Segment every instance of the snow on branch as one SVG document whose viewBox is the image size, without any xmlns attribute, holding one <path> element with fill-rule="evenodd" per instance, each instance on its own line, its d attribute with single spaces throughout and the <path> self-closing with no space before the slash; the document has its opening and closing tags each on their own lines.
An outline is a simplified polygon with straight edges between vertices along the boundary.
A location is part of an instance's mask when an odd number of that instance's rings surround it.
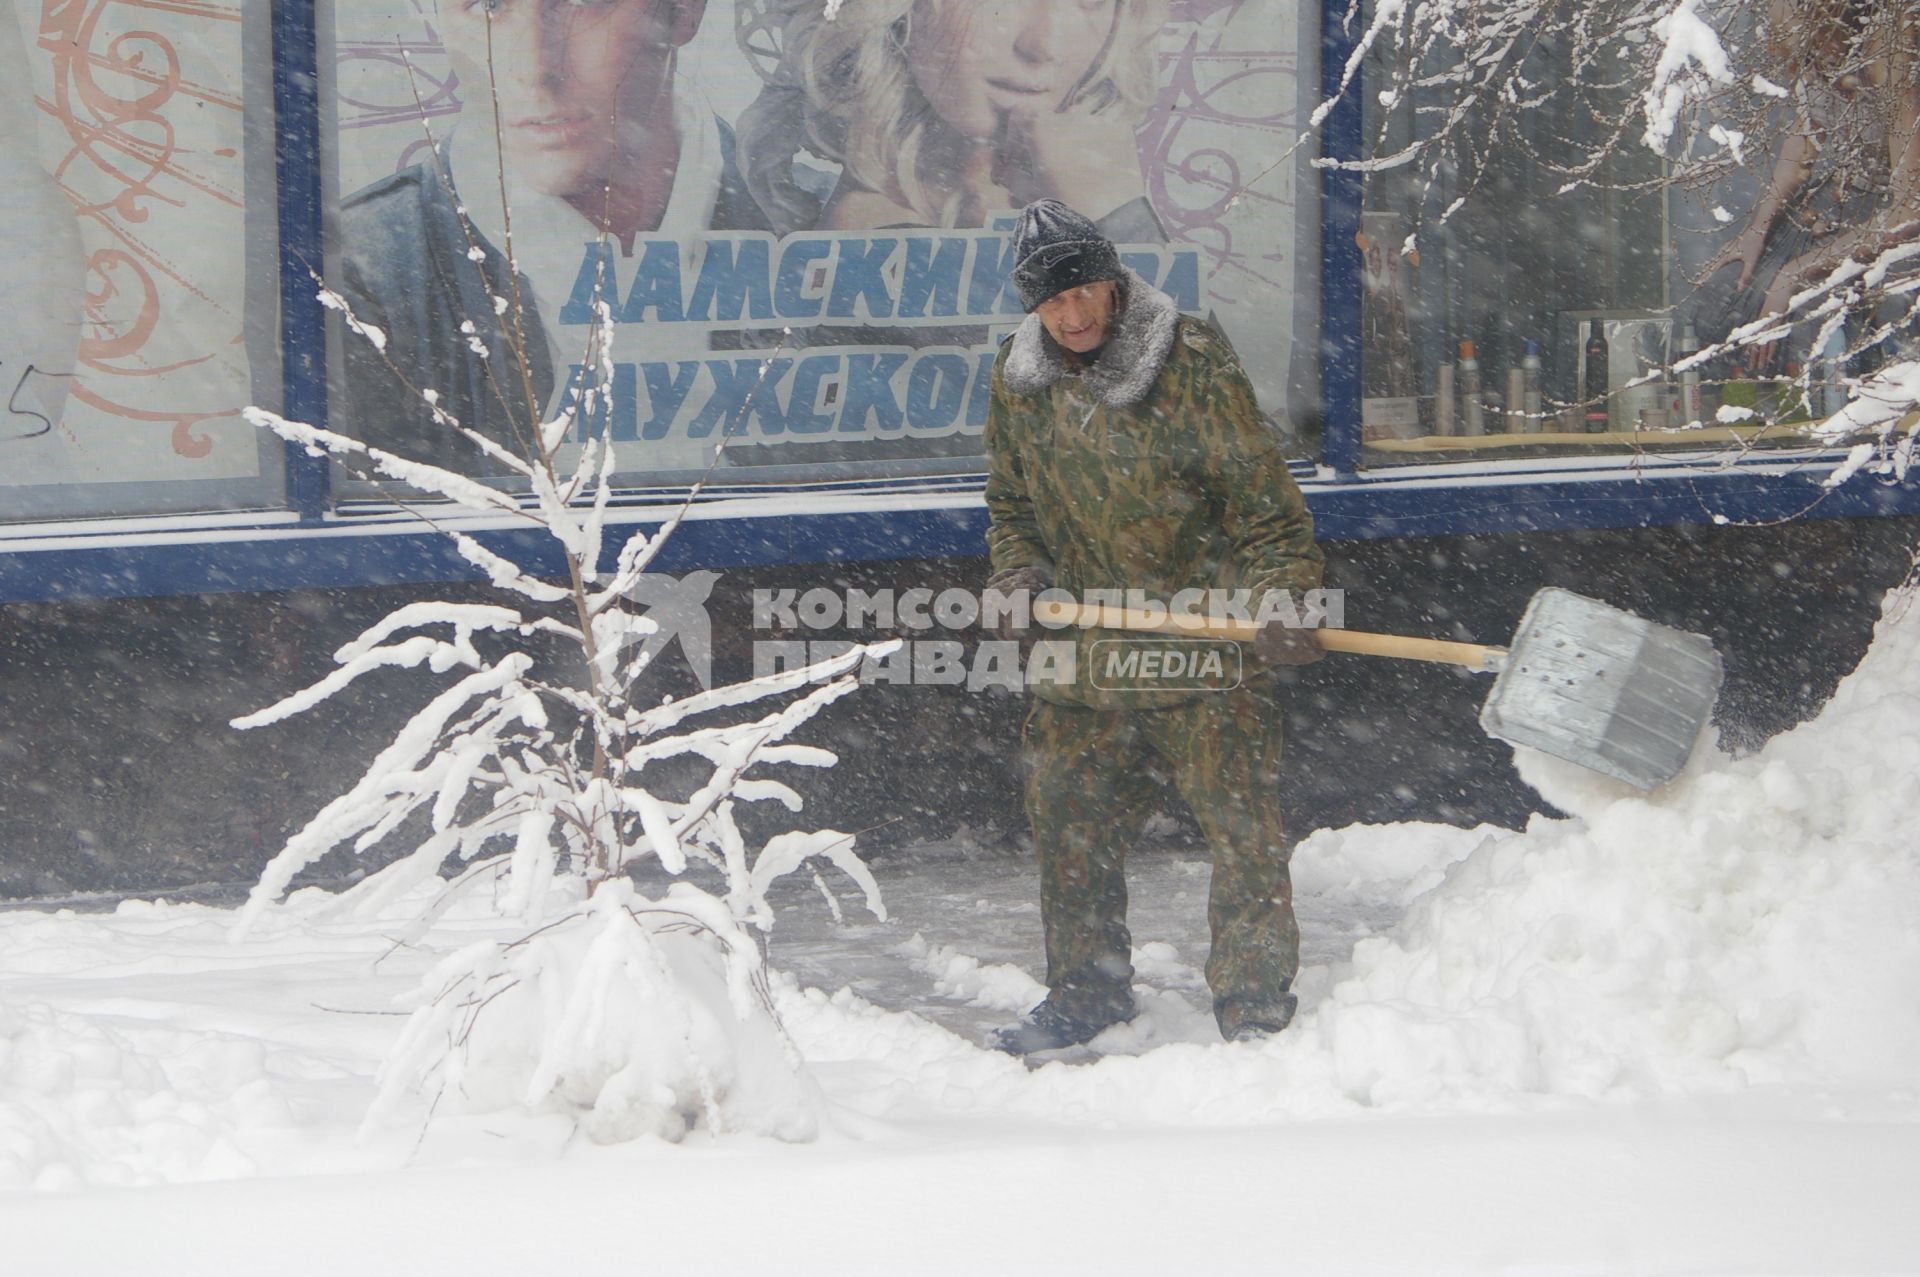
<svg viewBox="0 0 1920 1277">
<path fill-rule="evenodd" d="M 1644 97 L 1647 126 L 1644 136 L 1647 147 L 1664 155 L 1679 122 L 1680 113 L 1690 99 L 1698 97 L 1700 77 L 1721 84 L 1731 84 L 1735 78 L 1731 61 L 1716 32 L 1697 13 L 1697 0 L 1682 0 L 1654 26 L 1654 34 L 1663 44 Z M 1729 135 L 1722 129 L 1723 140 Z"/>
<path fill-rule="evenodd" d="M 438 695 L 408 722 L 392 743 L 373 760 L 357 785 L 328 804 L 288 842 L 263 870 L 236 922 L 235 935 L 244 936 L 266 905 L 278 899 L 296 875 L 328 851 L 397 813 L 404 815 L 422 800 L 422 795 L 399 780 L 436 746 L 449 719 L 471 701 L 514 686 L 532 663 L 532 657 L 513 652 L 496 665 L 473 673 Z M 513 698 L 530 718 L 533 708 Z"/>
<path fill-rule="evenodd" d="M 258 407 L 246 407 L 242 414 L 250 424 L 270 431 L 319 455 L 327 453 L 342 457 L 365 457 L 382 473 L 476 511 L 522 514 L 521 506 L 515 499 L 482 483 L 437 466 L 410 460 L 335 432 L 291 420 Z"/>
</svg>

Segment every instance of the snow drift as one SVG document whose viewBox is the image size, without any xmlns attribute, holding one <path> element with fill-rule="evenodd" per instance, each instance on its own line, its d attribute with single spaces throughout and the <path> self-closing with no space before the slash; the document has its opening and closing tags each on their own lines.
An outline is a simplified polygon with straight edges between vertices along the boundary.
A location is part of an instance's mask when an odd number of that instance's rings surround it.
<svg viewBox="0 0 1920 1277">
<path fill-rule="evenodd" d="M 1287 1035 L 1259 1047 L 1216 1050 L 1205 1060 L 1181 1049 L 989 1082 L 961 1047 L 944 1054 L 913 1033 L 888 1034 L 869 1021 L 857 1040 L 888 1039 L 887 1052 L 944 1057 L 960 1106 L 1003 1106 L 1106 1120 L 1151 1114 L 1156 1121 L 1243 1121 L 1374 1108 L 1502 1109 L 1563 1100 L 1638 1100 L 1780 1088 L 1882 1092 L 1910 1087 L 1920 1048 L 1920 839 L 1915 839 L 1912 776 L 1920 773 L 1920 620 L 1909 596 L 1891 595 L 1868 655 L 1817 717 L 1737 761 L 1709 749 L 1663 790 L 1646 796 L 1536 754 L 1519 760 L 1523 774 L 1571 819 L 1534 818 L 1524 831 L 1482 834 L 1394 824 L 1315 834 L 1295 853 L 1299 889 L 1336 886 L 1414 898 L 1397 926 L 1356 943 L 1350 961 L 1301 973 L 1302 1014 Z M 814 1059 L 831 1052 L 854 1005 L 815 994 L 800 1045 Z M 1111 1031 L 1098 1045 L 1126 1049 L 1139 1024 Z"/>
<path fill-rule="evenodd" d="M 1256 1046 L 1218 1043 L 1189 954 L 1199 953 L 1200 895 L 1187 935 L 1138 934 L 1142 1016 L 1097 1042 L 1113 1054 L 1095 1064 L 1027 1069 L 920 1017 L 776 976 L 767 992 L 814 1079 L 797 1090 L 777 1078 L 786 1044 L 768 1033 L 747 1053 L 767 1070 L 705 1078 L 638 1069 L 612 1090 L 667 1094 L 688 1121 L 722 1089 L 781 1124 L 823 1121 L 828 1133 L 949 1129 L 957 1116 L 1001 1132 L 1071 1126 L 1124 1130 L 1224 1128 L 1355 1114 L 1538 1113 L 1716 1098 L 1745 1112 L 1915 1120 L 1914 1067 L 1920 1058 L 1920 847 L 1914 837 L 1912 776 L 1920 771 L 1920 613 L 1894 595 L 1868 655 L 1817 717 L 1741 760 L 1707 753 L 1660 793 L 1626 794 L 1531 757 L 1522 769 L 1571 818 L 1535 818 L 1522 832 L 1401 824 L 1317 832 L 1297 849 L 1295 881 L 1308 937 L 1358 936 L 1349 955 L 1302 971 L 1302 1015 L 1284 1036 Z M 317 893 L 301 892 L 240 945 L 221 943 L 231 910 L 131 902 L 112 915 L 0 913 L 0 1187 L 68 1188 L 386 1167 L 415 1155 L 425 1111 L 403 1104 L 363 1146 L 351 1141 L 401 1027 L 392 1000 L 498 924 L 454 909 L 417 946 L 395 950 L 378 921 L 341 920 Z M 997 906 L 956 911 L 943 894 L 917 919 L 825 935 L 828 956 L 895 961 L 893 1002 L 966 1007 L 994 1018 L 1039 995 L 1030 972 L 968 955 L 1038 918 Z M 612 1080 L 588 1074 L 637 1017 L 618 1002 L 561 1037 L 578 1049 L 557 1073 L 504 1037 L 477 1055 L 503 1096 Z M 547 1160 L 570 1138 L 534 1107 L 484 1117 L 494 1155 Z M 473 1117 L 444 1109 L 428 1126 L 456 1158 L 474 1156 Z M 534 981 L 498 1026 L 566 1018 L 578 1009 L 541 1000 Z M 998 869 L 958 859 L 941 871 L 968 901 Z M 615 1105 L 599 1116 L 618 1128 L 633 1114 Z"/>
</svg>

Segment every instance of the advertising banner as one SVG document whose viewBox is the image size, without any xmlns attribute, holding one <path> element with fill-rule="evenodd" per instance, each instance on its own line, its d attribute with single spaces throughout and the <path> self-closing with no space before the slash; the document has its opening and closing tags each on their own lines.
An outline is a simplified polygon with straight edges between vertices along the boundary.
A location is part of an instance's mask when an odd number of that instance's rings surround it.
<svg viewBox="0 0 1920 1277">
<path fill-rule="evenodd" d="M 676 482 L 706 472 L 735 481 L 803 472 L 906 472 L 977 466 L 995 349 L 1024 313 L 1010 284 L 1012 213 L 1035 198 L 1057 197 L 1096 220 L 1138 275 L 1189 311 L 1213 315 L 1237 347 L 1269 413 L 1285 416 L 1296 321 L 1298 137 L 1303 86 L 1297 54 L 1303 6 L 1262 0 L 336 0 L 338 214 L 331 277 L 367 337 L 344 332 L 335 364 L 335 427 L 405 455 L 483 474 L 496 466 L 445 428 L 443 412 L 503 443 L 568 405 L 601 303 L 615 327 L 608 401 L 573 432 L 610 431 L 628 479 Z"/>
<path fill-rule="evenodd" d="M 279 476 L 263 472 L 261 440 L 238 414 L 254 396 L 246 340 L 246 208 L 242 1 L 0 0 L 0 352 L 0 519 L 150 511 L 257 501 Z"/>
</svg>

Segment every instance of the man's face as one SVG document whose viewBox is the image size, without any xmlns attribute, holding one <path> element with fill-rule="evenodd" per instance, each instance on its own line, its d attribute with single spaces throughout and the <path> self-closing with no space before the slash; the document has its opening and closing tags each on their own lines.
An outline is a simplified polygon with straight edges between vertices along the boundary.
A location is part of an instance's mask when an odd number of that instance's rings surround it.
<svg viewBox="0 0 1920 1277">
<path fill-rule="evenodd" d="M 1106 340 L 1117 307 L 1118 293 L 1114 281 L 1102 280 L 1065 290 L 1043 302 L 1035 309 L 1047 331 L 1056 343 L 1070 351 L 1083 354 L 1099 348 Z"/>
<path fill-rule="evenodd" d="M 696 31 L 706 0 L 440 0 L 444 40 L 471 87 L 467 106 L 492 128 L 487 85 L 491 77 L 498 100 L 503 153 L 515 177 L 544 194 L 566 197 L 589 193 L 616 175 L 630 182 L 644 175 L 618 172 L 623 158 L 641 150 L 639 144 L 655 120 L 669 119 L 672 54 Z M 492 72 L 489 76 L 488 25 L 492 27 Z"/>
</svg>

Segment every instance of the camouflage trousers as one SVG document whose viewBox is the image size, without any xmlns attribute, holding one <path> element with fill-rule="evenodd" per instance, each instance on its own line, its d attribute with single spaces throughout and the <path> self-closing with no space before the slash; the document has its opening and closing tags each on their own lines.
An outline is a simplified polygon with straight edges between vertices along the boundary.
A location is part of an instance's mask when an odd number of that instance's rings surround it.
<svg viewBox="0 0 1920 1277">
<path fill-rule="evenodd" d="M 1124 857 L 1165 777 L 1171 779 L 1203 830 L 1213 864 L 1208 910 L 1212 946 L 1205 973 L 1224 1035 L 1245 1022 L 1284 1024 L 1292 1004 L 1287 992 L 1298 969 L 1299 939 L 1278 801 L 1282 736 L 1280 707 L 1258 691 L 1242 688 L 1221 694 L 1204 694 L 1167 708 L 1099 710 L 1034 700 L 1021 733 L 1027 805 L 1040 862 L 1049 1001 L 1068 1016 L 1100 1024 L 1133 1015 Z"/>
</svg>

